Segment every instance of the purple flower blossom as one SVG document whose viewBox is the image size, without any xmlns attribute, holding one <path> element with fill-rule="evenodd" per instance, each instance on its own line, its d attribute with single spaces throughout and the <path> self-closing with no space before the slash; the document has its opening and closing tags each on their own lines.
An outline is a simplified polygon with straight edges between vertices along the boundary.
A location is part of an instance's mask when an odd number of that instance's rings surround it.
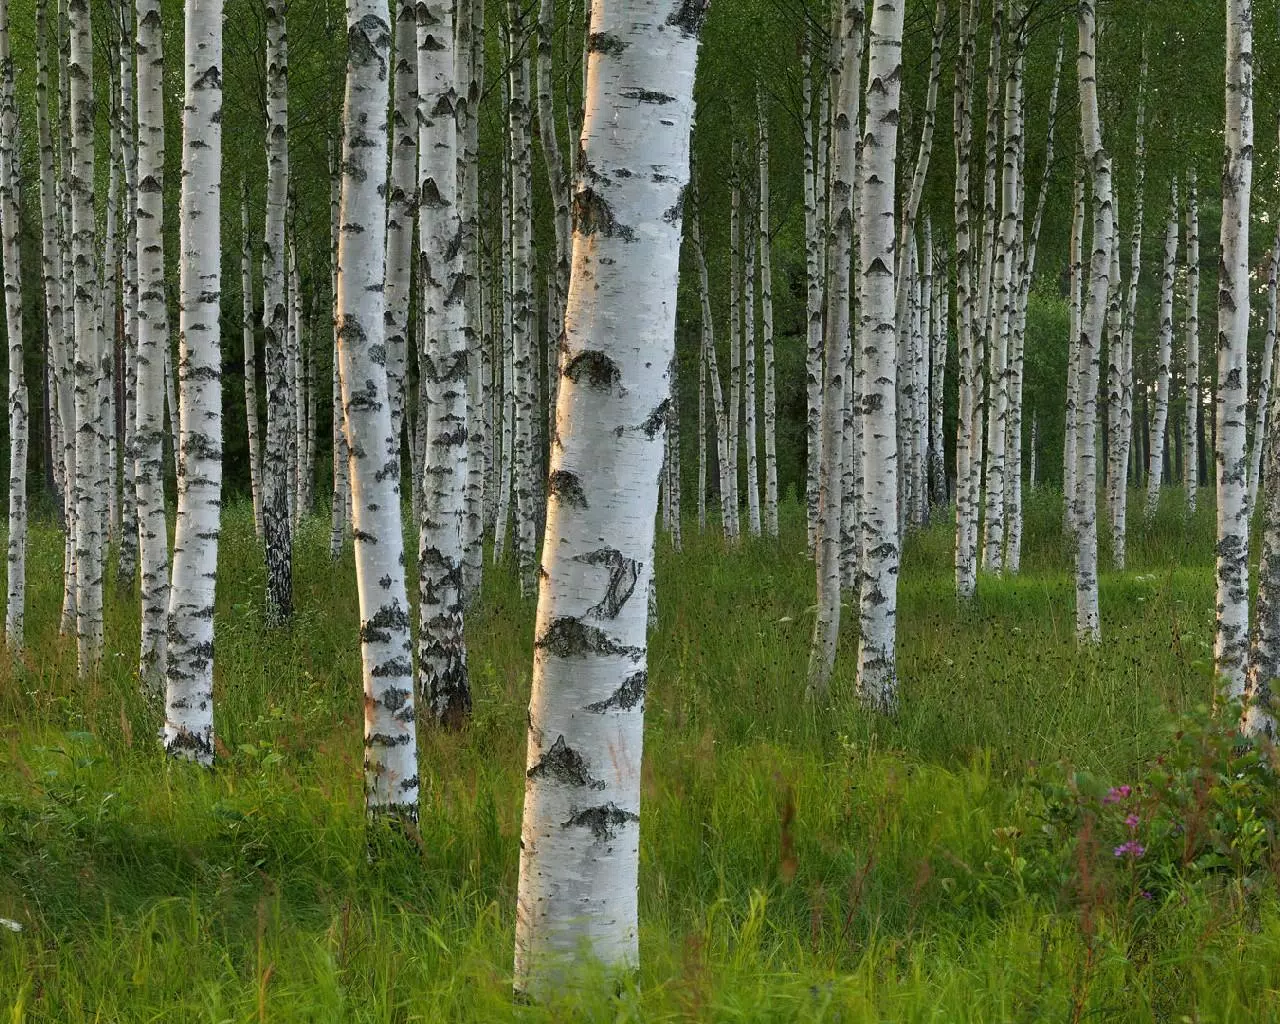
<svg viewBox="0 0 1280 1024">
<path fill-rule="evenodd" d="M 1130 840 L 1125 843 L 1118 846 L 1113 851 L 1116 858 L 1130 857 L 1135 858 L 1139 858 L 1143 856 L 1145 852 L 1145 847 L 1140 844 L 1135 840 Z"/>
<path fill-rule="evenodd" d="M 1149 901 L 1153 899 L 1152 893 L 1144 890 L 1140 894 L 1142 899 Z"/>
<path fill-rule="evenodd" d="M 1140 818 L 1138 814 L 1134 813 L 1130 813 L 1125 819 L 1125 823 L 1131 830 L 1135 830 L 1140 822 Z"/>
<path fill-rule="evenodd" d="M 1118 803 L 1130 797 L 1132 792 L 1131 787 L 1126 784 L 1116 787 L 1112 787 L 1103 798 L 1102 803 L 1106 805 Z"/>
</svg>

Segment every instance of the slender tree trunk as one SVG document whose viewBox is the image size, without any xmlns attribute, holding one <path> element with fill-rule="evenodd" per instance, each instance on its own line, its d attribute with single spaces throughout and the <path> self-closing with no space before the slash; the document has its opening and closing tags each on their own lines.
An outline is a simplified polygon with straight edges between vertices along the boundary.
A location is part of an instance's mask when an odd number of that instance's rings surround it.
<svg viewBox="0 0 1280 1024">
<path fill-rule="evenodd" d="M 419 242 L 423 308 L 426 312 L 427 334 L 423 340 L 429 473 L 425 474 L 418 566 L 419 580 L 418 681 L 420 699 L 435 724 L 457 729 L 463 725 L 472 710 L 463 631 L 463 511 L 467 464 L 467 407 L 468 357 L 465 324 L 465 274 L 457 242 L 461 229 L 458 206 L 452 6 L 448 0 L 433 0 L 419 5 L 417 21 L 420 173 Z"/>
<path fill-rule="evenodd" d="M 1248 575 L 1249 515 L 1246 472 L 1247 349 L 1250 303 L 1249 220 L 1253 146 L 1252 0 L 1227 0 L 1226 110 L 1225 141 L 1226 161 L 1223 172 L 1218 317 L 1218 382 L 1216 401 L 1217 524 L 1215 665 L 1223 691 L 1230 697 L 1240 697 L 1244 691 L 1248 652 Z"/>
<path fill-rule="evenodd" d="M 771 236 L 770 231 L 769 130 L 769 111 L 762 86 L 757 82 L 757 128 L 759 172 L 759 252 L 764 382 L 763 404 L 765 463 L 765 488 L 764 527 L 767 535 L 776 538 L 778 534 L 778 493 L 776 439 L 777 426 Z"/>
<path fill-rule="evenodd" d="M 945 245 L 936 250 L 933 278 L 934 282 L 930 358 L 929 455 L 930 505 L 940 509 L 947 505 L 949 497 L 945 459 L 944 424 L 946 369 L 949 344 L 949 261 Z"/>
<path fill-rule="evenodd" d="M 1268 272 L 1268 300 L 1266 330 L 1263 354 L 1260 370 L 1253 439 L 1250 449 L 1250 465 L 1248 481 L 1248 503 L 1249 515 L 1257 507 L 1256 503 L 1262 464 L 1264 441 L 1266 434 L 1270 387 L 1277 328 L 1277 271 L 1280 260 L 1280 231 L 1277 231 L 1273 244 Z"/>
<path fill-rule="evenodd" d="M 98 405 L 98 376 L 101 369 L 99 324 L 97 314 L 96 230 L 93 192 L 95 103 L 93 93 L 93 45 L 88 0 L 71 0 L 68 6 L 70 39 L 69 90 L 71 129 L 71 164 L 70 187 L 74 289 L 76 405 L 76 481 L 77 665 L 81 678 L 92 674 L 100 663 L 102 648 L 102 567 L 104 546 L 100 508 L 104 494 L 99 487 L 104 462 L 101 411 Z"/>
<path fill-rule="evenodd" d="M 515 989 L 539 1000 L 562 987 L 569 961 L 581 950 L 608 969 L 633 970 L 638 958 L 637 912 L 638 833 L 647 618 L 644 597 L 651 581 L 657 489 L 663 442 L 661 431 L 635 427 L 659 420 L 670 391 L 667 370 L 673 351 L 681 230 L 680 196 L 687 181 L 694 67 L 704 6 L 637 0 L 616 4 L 595 0 L 585 119 L 575 198 L 574 263 L 566 314 L 564 367 L 558 411 L 559 443 L 552 450 L 545 562 L 537 618 L 516 930 Z M 593 309 L 633 311 L 605 328 Z M 651 100 L 630 100 L 632 94 L 667 97 L 657 118 Z"/>
<path fill-rule="evenodd" d="M 386 230 L 384 198 L 387 181 L 390 33 L 386 0 L 350 0 L 348 7 L 348 57 L 342 161 L 342 187 L 337 306 L 340 369 L 353 491 L 354 545 L 360 609 L 365 719 L 365 791 L 367 812 L 417 819 L 419 782 L 416 753 L 412 651 L 405 573 L 399 473 L 385 471 L 400 464 L 400 443 L 392 432 L 384 361 Z"/>
<path fill-rule="evenodd" d="M 387 218 L 386 291 L 387 342 L 386 372 L 390 403 L 392 432 L 397 441 L 401 438 L 405 406 L 406 366 L 410 309 L 410 264 L 413 254 L 414 215 L 417 205 L 418 119 L 420 109 L 416 2 L 412 0 L 392 0 L 395 14 L 393 75 L 392 144 Z"/>
<path fill-rule="evenodd" d="M 717 461 L 722 528 L 726 539 L 733 539 L 730 531 L 732 491 L 730 479 L 732 474 L 728 445 L 728 413 L 725 406 L 717 359 L 707 265 L 700 234 L 700 207 L 696 207 L 696 211 L 690 222 L 691 240 L 697 249 L 701 306 L 701 324 L 702 360 L 711 383 L 712 402 L 716 431 Z"/>
<path fill-rule="evenodd" d="M 896 604 L 900 554 L 896 516 L 897 473 L 894 320 L 894 190 L 902 67 L 901 58 L 904 5 L 900 0 L 880 0 L 874 8 L 870 29 L 866 124 L 861 159 L 862 221 L 859 234 L 862 306 L 859 345 L 866 363 L 862 452 L 867 482 L 863 496 L 862 525 L 864 558 L 861 576 L 859 653 L 857 690 L 863 704 L 886 713 L 896 713 L 898 698 L 896 663 Z"/>
<path fill-rule="evenodd" d="M 138 232 L 139 300 L 136 454 L 136 479 L 141 572 L 141 640 L 139 673 L 145 688 L 158 692 L 160 680 L 167 675 L 167 616 L 169 601 L 169 551 L 164 499 L 164 408 L 166 353 L 169 343 L 168 313 L 164 287 L 165 273 L 163 222 L 164 144 L 163 77 L 163 35 L 160 0 L 137 0 L 138 152 Z"/>
<path fill-rule="evenodd" d="M 742 323 L 741 292 L 741 239 L 740 222 L 741 190 L 736 176 L 739 162 L 738 144 L 733 144 L 730 222 L 730 267 L 729 404 L 727 426 L 729 483 L 729 528 L 726 535 L 737 541 L 741 532 L 741 503 L 739 491 L 740 467 L 739 457 L 743 408 Z"/>
<path fill-rule="evenodd" d="M 832 60 L 835 110 L 832 143 L 830 196 L 832 202 L 828 243 L 833 254 L 828 285 L 828 305 L 825 324 L 818 538 L 816 566 L 817 611 L 808 667 L 807 697 L 822 702 L 829 694 L 840 624 L 840 530 L 842 522 L 842 493 L 845 347 L 850 331 L 850 276 L 854 245 L 853 196 L 858 174 L 858 134 L 864 17 L 861 3 L 850 0 L 844 4 L 838 31 L 832 34 Z M 896 513 L 893 536 L 896 543 Z"/>
<path fill-rule="evenodd" d="M 806 29 L 802 54 L 803 73 L 802 110 L 804 165 L 804 205 L 806 280 L 806 515 L 808 549 L 812 554 L 816 548 L 819 507 L 819 470 L 820 462 L 823 334 L 823 277 L 821 268 L 823 243 L 822 222 L 819 213 L 819 196 L 825 184 L 818 176 L 815 132 L 821 140 L 822 124 L 815 124 L 811 45 L 812 29 Z"/>
<path fill-rule="evenodd" d="M 1083 327 L 1083 285 L 1084 269 L 1082 252 L 1085 224 L 1085 169 L 1082 162 L 1078 169 L 1074 189 L 1072 229 L 1070 239 L 1070 290 L 1069 333 L 1063 471 L 1064 525 L 1073 538 L 1077 528 L 1075 515 L 1077 506 L 1078 470 L 1079 413 L 1081 402 L 1080 379 L 1080 339 Z"/>
<path fill-rule="evenodd" d="M 330 281 L 332 347 L 333 359 L 331 380 L 332 434 L 333 461 L 330 540 L 330 559 L 336 561 L 341 557 L 351 508 L 351 489 L 349 475 L 350 452 L 347 447 L 347 434 L 341 384 L 338 327 L 338 264 L 341 194 L 341 175 L 332 137 L 329 142 L 330 156 Z M 396 452 L 396 475 L 400 472 L 401 433 L 393 429 L 392 434 Z M 414 48 L 416 53 L 416 27 Z"/>
<path fill-rule="evenodd" d="M 117 564 L 117 582 L 131 593 L 138 573 L 139 548 L 138 515 L 136 497 L 136 436 L 138 311 L 139 307 L 137 150 L 135 132 L 133 10 L 129 3 L 121 3 L 115 11 L 121 33 L 119 82 L 121 118 L 120 129 L 124 182 L 123 327 L 123 459 L 121 525 Z"/>
<path fill-rule="evenodd" d="M 257 370 L 255 333 L 256 321 L 252 267 L 253 244 L 249 224 L 248 202 L 246 193 L 242 197 L 241 216 L 242 238 L 241 265 L 242 304 L 242 329 L 244 353 L 244 382 L 250 477 L 256 534 L 261 539 L 263 535 L 261 460 L 259 442 L 259 426 L 257 388 Z"/>
<path fill-rule="evenodd" d="M 1201 471 L 1201 409 L 1199 347 L 1199 240 L 1197 186 L 1194 168 L 1188 171 L 1188 190 L 1186 224 L 1187 238 L 1187 273 L 1186 277 L 1187 305 L 1185 352 L 1186 420 L 1185 424 L 1186 436 L 1184 461 L 1185 471 L 1184 481 L 1188 515 L 1195 514 Z"/>
<path fill-rule="evenodd" d="M 220 208 L 222 153 L 222 0 L 189 0 L 185 9 L 185 83 L 180 220 L 180 320 L 181 454 L 178 478 L 178 503 L 168 621 L 168 652 L 164 742 L 168 755 L 211 766 L 214 755 L 213 689 L 214 647 L 214 611 L 222 479 L 222 416 L 220 326 Z"/>
<path fill-rule="evenodd" d="M 1096 448 L 1099 357 L 1110 284 L 1111 251 L 1115 240 L 1111 161 L 1103 146 L 1098 112 L 1095 47 L 1096 43 L 1094 4 L 1091 0 L 1080 0 L 1078 7 L 1078 41 L 1077 74 L 1081 106 L 1081 128 L 1084 159 L 1093 175 L 1093 234 L 1088 307 L 1082 313 L 1078 358 L 1079 395 L 1077 413 L 1077 484 L 1075 521 L 1077 537 L 1076 595 L 1077 638 L 1083 643 L 1099 643 L 1101 634 L 1098 606 L 1097 551 L 1097 457 Z"/>
<path fill-rule="evenodd" d="M 748 515 L 748 527 L 752 537 L 759 537 L 761 533 L 757 411 L 758 407 L 758 374 L 759 356 L 756 336 L 755 293 L 754 285 L 757 268 L 755 240 L 747 218 L 748 228 L 744 257 L 743 316 L 743 362 L 744 378 L 743 405 L 744 417 L 743 421 Z"/>
<path fill-rule="evenodd" d="M 24 352 L 22 286 L 20 267 L 20 214 L 15 152 L 17 140 L 18 119 L 13 60 L 10 47 L 8 5 L 7 0 L 0 0 L 0 246 L 3 252 L 3 280 L 8 350 L 9 440 L 10 451 L 7 598 L 4 640 L 12 653 L 20 652 L 24 645 L 25 573 L 27 534 L 27 506 L 26 483 L 28 436 L 28 398 L 24 375 Z"/>
<path fill-rule="evenodd" d="M 1149 455 L 1146 512 L 1148 518 L 1153 517 L 1158 510 L 1169 406 L 1173 329 L 1174 275 L 1178 243 L 1178 201 L 1176 182 L 1173 186 L 1171 211 L 1166 228 L 1163 263 L 1160 314 L 1160 327 L 1157 353 L 1155 414 L 1151 449 Z"/>
<path fill-rule="evenodd" d="M 705 532 L 706 526 L 707 445 L 708 441 L 707 434 L 706 411 L 707 396 L 706 379 L 707 373 L 704 341 L 698 357 L 699 374 L 698 379 L 698 470 L 697 511 L 699 532 Z"/>
<path fill-rule="evenodd" d="M 957 63 L 953 96 L 953 118 L 957 126 L 955 133 L 956 168 L 954 198 L 956 233 L 956 304 L 958 344 L 958 406 L 956 452 L 956 516 L 955 571 L 957 596 L 962 599 L 973 598 L 976 589 L 977 553 L 970 539 L 976 524 L 977 508 L 970 485 L 978 438 L 973 435 L 978 369 L 975 357 L 974 294 L 974 260 L 970 182 L 972 141 L 972 90 L 975 59 L 975 12 L 972 0 L 962 0 L 960 15 L 960 51 Z"/>
<path fill-rule="evenodd" d="M 290 514 L 289 410 L 288 353 L 289 310 L 286 300 L 285 257 L 285 219 L 289 178 L 288 121 L 288 53 L 286 23 L 286 0 L 268 0 L 266 10 L 267 40 L 266 68 L 267 124 L 267 192 L 262 264 L 263 286 L 263 323 L 265 334 L 266 437 L 263 458 L 263 520 L 267 573 L 266 618 L 270 624 L 282 624 L 292 616 L 292 524 Z"/>
</svg>

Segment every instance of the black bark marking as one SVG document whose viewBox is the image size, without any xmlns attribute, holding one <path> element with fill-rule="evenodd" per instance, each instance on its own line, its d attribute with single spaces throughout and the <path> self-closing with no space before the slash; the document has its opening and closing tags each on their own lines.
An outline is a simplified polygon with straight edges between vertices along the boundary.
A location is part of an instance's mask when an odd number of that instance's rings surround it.
<svg viewBox="0 0 1280 1024">
<path fill-rule="evenodd" d="M 564 377 L 575 383 L 581 383 L 584 378 L 591 386 L 607 388 L 619 383 L 621 376 L 620 369 L 610 357 L 601 352 L 593 350 L 586 350 L 573 357 L 565 367 L 563 373 Z"/>
<path fill-rule="evenodd" d="M 606 782 L 591 777 L 584 759 L 577 751 L 567 745 L 562 733 L 552 746 L 526 774 L 529 779 L 548 779 L 567 785 L 571 785 L 600 790 L 605 788 Z"/>
<path fill-rule="evenodd" d="M 642 649 L 617 643 L 602 630 L 584 623 L 581 619 L 566 616 L 553 620 L 540 637 L 536 639 L 535 646 L 559 657 L 584 657 L 592 654 L 603 655 L 621 655 L 640 658 L 644 653 Z"/>
<path fill-rule="evenodd" d="M 666 424 L 671 403 L 670 398 L 666 398 L 657 405 L 641 425 L 641 430 L 652 440 Z"/>
<path fill-rule="evenodd" d="M 678 27 L 687 36 L 697 37 L 700 33 L 707 9 L 707 0 L 678 0 L 674 9 L 667 19 L 666 24 Z"/>
<path fill-rule="evenodd" d="M 629 710 L 643 702 L 647 689 L 647 672 L 642 670 L 627 677 L 614 693 L 606 700 L 590 703 L 584 710 L 599 714 L 612 710 Z"/>
<path fill-rule="evenodd" d="M 628 44 L 618 37 L 609 33 L 596 33 L 588 35 L 587 46 L 588 52 L 612 55 L 616 56 L 624 52 Z"/>
<path fill-rule="evenodd" d="M 599 603 L 588 610 L 588 614 L 603 619 L 615 619 L 632 595 L 640 574 L 640 562 L 624 557 L 617 549 L 601 548 L 583 555 L 575 556 L 575 560 L 589 565 L 606 567 L 611 574 L 604 596 Z"/>
<path fill-rule="evenodd" d="M 609 203 L 598 193 L 587 186 L 578 190 L 573 199 L 574 223 L 578 232 L 586 237 L 599 232 L 606 237 L 617 237 L 625 241 L 634 240 L 634 232 L 632 228 L 617 221 Z"/>
<path fill-rule="evenodd" d="M 586 827 L 599 842 L 615 838 L 620 827 L 626 824 L 639 822 L 639 817 L 636 813 L 622 809 L 611 801 L 603 805 L 588 808 L 576 812 L 566 821 L 562 823 L 561 828 Z"/>
<path fill-rule="evenodd" d="M 633 99 L 639 102 L 657 104 L 661 105 L 674 102 L 675 96 L 658 91 L 635 87 L 619 90 L 624 98 Z"/>
<path fill-rule="evenodd" d="M 567 470 L 556 470 L 548 477 L 548 493 L 564 504 L 584 509 L 589 507 L 584 490 L 577 474 Z"/>
</svg>

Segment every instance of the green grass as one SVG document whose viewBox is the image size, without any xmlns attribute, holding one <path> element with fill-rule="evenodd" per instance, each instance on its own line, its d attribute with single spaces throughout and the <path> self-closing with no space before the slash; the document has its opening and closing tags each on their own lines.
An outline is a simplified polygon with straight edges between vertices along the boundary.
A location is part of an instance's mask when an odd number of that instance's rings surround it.
<svg viewBox="0 0 1280 1024">
<path fill-rule="evenodd" d="M 0 915 L 23 923 L 21 934 L 0 929 L 0 1012 L 17 1021 L 1049 1021 L 1280 1020 L 1280 889 L 1186 886 L 1135 916 L 1118 899 L 1091 908 L 1069 893 L 1027 883 L 1016 835 L 1038 832 L 1025 795 L 1028 765 L 1066 760 L 1112 783 L 1133 779 L 1169 746 L 1169 721 L 1211 697 L 1212 510 L 1185 522 L 1172 492 L 1152 525 L 1132 515 L 1129 572 L 1102 576 L 1103 648 L 1081 653 L 1074 643 L 1070 554 L 1059 535 L 1060 504 L 1041 492 L 1030 497 L 1023 576 L 982 582 L 973 605 L 958 609 L 951 588 L 951 531 L 943 524 L 908 541 L 899 610 L 903 714 L 893 723 L 863 714 L 851 693 L 856 632 L 844 629 L 830 707 L 812 708 L 801 700 L 815 589 L 797 508 L 787 509 L 781 543 L 749 543 L 736 551 L 686 525 L 684 554 L 659 553 L 659 627 L 652 639 L 643 795 L 640 974 L 614 999 L 588 986 L 547 1007 L 513 1005 L 510 985 L 532 615 L 506 569 L 488 570 L 484 601 L 468 621 L 476 716 L 463 735 L 424 734 L 422 836 L 369 863 L 362 805 L 357 609 L 351 557 L 329 564 L 326 523 L 308 522 L 298 540 L 296 622 L 274 634 L 261 625 L 264 572 L 246 506 L 227 511 L 219 582 L 217 728 L 224 750 L 213 774 L 165 762 L 154 738 L 158 720 L 135 693 L 136 607 L 121 594 L 108 601 L 108 657 L 100 679 L 76 682 L 73 646 L 56 637 L 62 543 L 51 526 L 36 527 L 30 548 L 29 651 L 22 666 L 0 668 Z"/>
</svg>

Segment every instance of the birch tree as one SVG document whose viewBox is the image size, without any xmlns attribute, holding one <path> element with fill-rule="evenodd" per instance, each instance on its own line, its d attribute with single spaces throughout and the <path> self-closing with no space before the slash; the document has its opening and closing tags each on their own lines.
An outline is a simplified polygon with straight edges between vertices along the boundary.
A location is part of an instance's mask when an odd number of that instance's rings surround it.
<svg viewBox="0 0 1280 1024">
<path fill-rule="evenodd" d="M 866 123 L 862 139 L 860 175 L 862 218 L 859 245 L 862 308 L 859 339 L 868 385 L 863 400 L 862 456 L 866 480 L 862 511 L 863 567 L 861 577 L 857 694 L 865 705 L 888 714 L 898 707 L 896 660 L 896 603 L 900 553 L 896 513 L 897 479 L 895 367 L 894 192 L 902 69 L 902 39 L 904 4 L 899 0 L 877 0 L 870 25 Z"/>
<path fill-rule="evenodd" d="M 286 300 L 285 258 L 286 254 L 285 219 L 289 181 L 287 0 L 266 0 L 266 33 L 267 191 L 262 263 L 263 289 L 263 323 L 265 334 L 266 435 L 263 456 L 263 520 L 267 573 L 266 615 L 270 623 L 280 624 L 292 616 L 292 537 L 289 444 L 292 418 L 287 364 L 289 347 L 289 310 Z"/>
<path fill-rule="evenodd" d="M 1227 0 L 1225 163 L 1223 174 L 1218 317 L 1218 384 L 1216 398 L 1217 519 L 1215 664 L 1223 691 L 1232 698 L 1243 695 L 1248 653 L 1248 542 L 1247 461 L 1245 447 L 1247 396 L 1247 349 L 1250 301 L 1249 221 L 1253 144 L 1252 67 L 1252 0 Z"/>
<path fill-rule="evenodd" d="M 348 56 L 342 153 L 341 220 L 338 263 L 338 349 L 353 496 L 354 544 L 359 605 L 365 717 L 364 730 L 366 808 L 370 813 L 417 819 L 418 791 L 412 657 L 399 492 L 400 444 L 392 432 L 385 363 L 385 305 L 386 229 L 384 199 L 387 183 L 389 79 L 391 33 L 386 0 L 350 0 L 348 7 Z"/>
<path fill-rule="evenodd" d="M 831 204 L 828 244 L 832 253 L 824 344 L 824 368 L 821 409 L 821 454 L 816 572 L 818 606 L 808 668 L 807 696 L 813 701 L 827 698 L 840 626 L 840 538 L 842 499 L 844 380 L 844 351 L 850 330 L 850 275 L 854 245 L 853 197 L 858 169 L 858 134 L 864 17 L 861 4 L 850 0 L 843 5 L 838 32 L 833 33 L 831 64 L 835 81 L 830 194 Z"/>
<path fill-rule="evenodd" d="M 222 51 L 223 0 L 188 0 L 185 9 L 185 79 L 180 216 L 180 353 L 179 364 L 181 455 L 178 464 L 178 502 L 168 620 L 168 648 L 164 743 L 167 754 L 211 766 L 214 754 L 213 696 L 214 610 L 222 483 L 222 434 L 220 324 L 221 279 Z"/>
<path fill-rule="evenodd" d="M 673 350 L 681 232 L 681 196 L 688 177 L 693 77 L 705 4 L 665 0 L 594 0 L 585 111 L 574 201 L 573 265 L 565 319 L 565 348 L 557 416 L 560 443 L 552 449 L 546 542 L 537 616 L 516 928 L 515 989 L 537 1000 L 557 991 L 580 950 L 612 969 L 627 970 L 637 965 L 637 878 L 642 716 L 646 679 L 646 595 L 650 584 L 658 481 L 663 445 L 661 424 L 669 394 L 667 370 Z"/>
<path fill-rule="evenodd" d="M 1074 516 L 1077 542 L 1076 567 L 1076 632 L 1080 642 L 1097 643 L 1101 637 L 1098 603 L 1097 557 L 1097 466 L 1096 445 L 1099 356 L 1109 294 L 1112 251 L 1115 240 L 1111 161 L 1103 145 L 1098 109 L 1095 48 L 1096 44 L 1095 13 L 1093 0 L 1080 0 L 1078 7 L 1078 42 L 1077 75 L 1081 109 L 1080 120 L 1084 160 L 1092 175 L 1093 238 L 1089 270 L 1088 306 L 1082 309 L 1078 350 L 1077 469 Z"/>
<path fill-rule="evenodd" d="M 405 384 L 410 312 L 411 262 L 413 255 L 414 220 L 418 197 L 415 178 L 419 153 L 419 80 L 416 0 L 393 0 L 395 15 L 391 161 L 387 215 L 386 293 L 387 355 L 386 371 L 391 411 L 391 429 L 398 442 L 401 437 L 406 402 Z"/>
<path fill-rule="evenodd" d="M 0 0 L 0 246 L 3 256 L 3 280 L 8 353 L 9 440 L 10 452 L 7 598 L 4 639 L 12 653 L 24 648 L 25 560 L 27 537 L 26 467 L 28 438 L 28 399 L 23 366 L 24 349 L 19 237 L 20 219 L 16 173 L 17 109 L 13 59 L 10 47 L 8 5 L 7 0 Z"/>
<path fill-rule="evenodd" d="M 1184 453 L 1184 481 L 1188 514 L 1195 514 L 1199 479 L 1199 438 L 1198 427 L 1201 402 L 1199 354 L 1199 238 L 1197 185 L 1195 172 L 1192 168 L 1188 173 L 1188 188 L 1186 222 L 1187 269 L 1186 278 L 1187 300 L 1185 354 L 1185 399 L 1186 403 Z"/>
<path fill-rule="evenodd" d="M 1268 409 L 1277 326 L 1277 275 L 1280 262 L 1280 231 L 1277 231 L 1273 244 L 1268 268 L 1267 291 L 1267 316 L 1262 359 L 1260 366 L 1258 392 L 1256 402 L 1255 423 L 1250 452 L 1250 461 L 1248 481 L 1248 508 L 1251 516 L 1256 506 L 1268 418 Z"/>
<path fill-rule="evenodd" d="M 1177 255 L 1178 231 L 1178 202 L 1176 181 L 1173 186 L 1171 210 L 1166 228 L 1162 270 L 1161 302 L 1156 374 L 1156 397 L 1152 441 L 1149 454 L 1146 511 L 1148 518 L 1154 516 L 1158 508 L 1162 478 L 1165 438 L 1169 404 L 1173 330 L 1174 274 Z"/>
<path fill-rule="evenodd" d="M 777 427 L 771 238 L 770 227 L 769 136 L 768 109 L 762 84 L 757 82 L 757 145 L 759 168 L 759 233 L 758 248 L 760 272 L 761 316 L 764 379 L 763 386 L 764 445 L 765 453 L 765 490 L 764 523 L 766 536 L 778 537 L 778 494 L 776 437 Z"/>
</svg>

